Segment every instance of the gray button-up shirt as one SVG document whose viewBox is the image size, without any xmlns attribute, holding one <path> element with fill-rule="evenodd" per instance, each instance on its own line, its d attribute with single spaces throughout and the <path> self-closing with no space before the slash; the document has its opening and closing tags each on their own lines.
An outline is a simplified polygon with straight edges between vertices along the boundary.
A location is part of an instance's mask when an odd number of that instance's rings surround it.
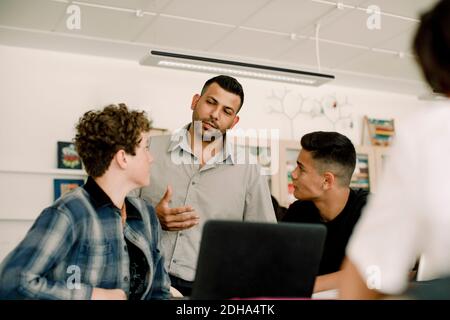
<svg viewBox="0 0 450 320">
<path fill-rule="evenodd" d="M 164 136 L 152 137 L 150 143 L 150 150 L 155 159 L 152 166 L 150 186 L 141 190 L 141 196 L 156 206 L 163 196 L 169 183 L 173 187 L 173 194 L 169 207 L 178 207 L 188 205 L 192 206 L 200 217 L 199 224 L 189 229 L 178 231 L 162 231 L 162 247 L 164 252 L 166 265 L 170 274 L 188 281 L 194 281 L 202 229 L 205 222 L 210 219 L 250 221 L 276 222 L 270 192 L 266 178 L 260 174 L 260 166 L 256 164 L 238 164 L 231 144 L 227 142 L 225 148 L 201 167 L 198 160 L 191 150 L 189 134 L 186 127 L 171 136 Z"/>
</svg>

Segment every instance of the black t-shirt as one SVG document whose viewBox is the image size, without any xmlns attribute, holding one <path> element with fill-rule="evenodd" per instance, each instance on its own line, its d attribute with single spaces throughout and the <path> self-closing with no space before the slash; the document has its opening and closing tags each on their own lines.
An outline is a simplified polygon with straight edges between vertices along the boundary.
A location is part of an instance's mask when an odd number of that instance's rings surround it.
<svg viewBox="0 0 450 320">
<path fill-rule="evenodd" d="M 359 218 L 362 210 L 366 203 L 368 195 L 367 191 L 360 189 L 356 190 L 350 189 L 349 198 L 342 212 L 332 220 L 327 222 L 323 222 L 318 210 L 312 201 L 303 201 L 299 200 L 291 204 L 287 212 L 282 221 L 285 222 L 310 223 L 320 223 L 326 226 L 327 232 L 323 253 L 319 269 L 319 275 L 335 272 L 339 270 L 345 255 L 345 250 L 349 239 L 352 233 L 353 229 Z"/>
<path fill-rule="evenodd" d="M 148 263 L 146 258 L 143 252 L 135 245 L 125 237 L 125 240 L 127 245 L 130 262 L 130 291 L 129 300 L 139 300 L 142 295 L 145 291 L 147 283 L 147 275 L 149 271 Z"/>
</svg>

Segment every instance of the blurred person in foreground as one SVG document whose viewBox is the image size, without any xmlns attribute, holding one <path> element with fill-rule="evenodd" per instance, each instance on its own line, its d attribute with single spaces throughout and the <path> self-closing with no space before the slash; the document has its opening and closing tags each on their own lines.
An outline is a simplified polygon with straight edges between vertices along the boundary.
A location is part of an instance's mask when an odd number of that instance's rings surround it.
<svg viewBox="0 0 450 320">
<path fill-rule="evenodd" d="M 444 278 L 450 274 L 450 208 L 448 204 L 450 197 L 450 175 L 447 169 L 450 159 L 450 103 L 447 98 L 438 105 L 431 106 L 410 119 L 398 134 L 377 193 L 370 201 L 354 231 L 347 248 L 347 258 L 343 265 L 342 276 L 340 280 L 340 299 L 363 299 L 378 298 L 384 295 L 400 295 L 409 289 L 409 272 L 419 256 L 425 257 L 429 266 L 427 272 L 431 278 Z M 450 0 L 442 0 L 432 9 L 423 15 L 414 42 L 414 48 L 420 66 L 430 87 L 450 98 Z"/>
</svg>

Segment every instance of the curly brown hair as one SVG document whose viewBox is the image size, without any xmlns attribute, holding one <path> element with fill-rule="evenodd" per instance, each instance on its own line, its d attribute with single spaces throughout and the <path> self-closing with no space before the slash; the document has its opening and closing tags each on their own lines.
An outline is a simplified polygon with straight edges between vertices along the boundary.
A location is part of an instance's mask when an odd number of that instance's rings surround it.
<svg viewBox="0 0 450 320">
<path fill-rule="evenodd" d="M 145 111 L 130 111 L 124 103 L 117 105 L 108 105 L 103 110 L 99 111 L 92 110 L 87 112 L 80 118 L 76 128 L 77 132 L 74 141 L 78 153 L 85 167 L 86 172 L 93 177 L 100 177 L 106 172 L 114 156 L 119 150 L 123 150 L 128 154 L 135 155 L 135 151 L 141 140 L 141 134 L 150 130 L 151 126 L 151 122 L 147 117 Z"/>
</svg>

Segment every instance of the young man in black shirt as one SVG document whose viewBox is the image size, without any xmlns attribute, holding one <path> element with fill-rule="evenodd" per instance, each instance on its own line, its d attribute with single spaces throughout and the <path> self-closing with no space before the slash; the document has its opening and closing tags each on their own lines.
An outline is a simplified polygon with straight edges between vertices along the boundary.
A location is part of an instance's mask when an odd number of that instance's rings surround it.
<svg viewBox="0 0 450 320">
<path fill-rule="evenodd" d="M 339 270 L 345 255 L 345 248 L 355 225 L 367 200 L 368 192 L 363 190 L 354 190 L 349 187 L 352 175 L 354 171 L 356 162 L 356 153 L 352 142 L 345 136 L 336 132 L 313 132 L 302 136 L 301 143 L 302 148 L 297 159 L 297 167 L 292 173 L 294 188 L 294 195 L 298 200 L 291 205 L 283 219 L 286 222 L 311 223 L 323 223 L 327 228 L 327 235 L 318 276 L 315 283 L 314 292 L 334 289 L 338 287 Z"/>
</svg>

